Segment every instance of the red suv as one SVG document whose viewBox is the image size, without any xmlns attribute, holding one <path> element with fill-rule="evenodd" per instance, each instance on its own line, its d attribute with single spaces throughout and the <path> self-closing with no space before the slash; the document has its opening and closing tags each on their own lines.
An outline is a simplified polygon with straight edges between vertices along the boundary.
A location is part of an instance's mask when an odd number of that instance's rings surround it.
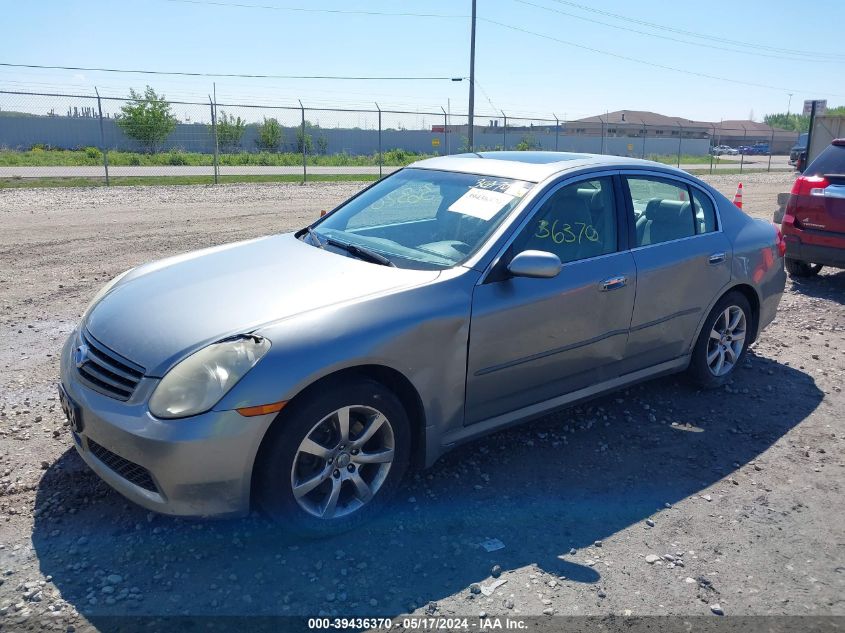
<svg viewBox="0 0 845 633">
<path fill-rule="evenodd" d="M 817 274 L 824 265 L 845 269 L 845 138 L 834 140 L 805 170 L 802 176 L 797 179 L 791 191 L 782 222 L 782 232 L 786 243 L 785 266 L 790 275 L 796 277 L 808 277 Z"/>
</svg>

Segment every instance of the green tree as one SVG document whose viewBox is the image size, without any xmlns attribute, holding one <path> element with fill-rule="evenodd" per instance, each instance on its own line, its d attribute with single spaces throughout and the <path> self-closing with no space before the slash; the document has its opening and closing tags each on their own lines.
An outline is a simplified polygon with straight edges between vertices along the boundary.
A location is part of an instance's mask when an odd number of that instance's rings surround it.
<svg viewBox="0 0 845 633">
<path fill-rule="evenodd" d="M 316 142 L 318 154 L 325 155 L 328 151 L 328 140 L 325 134 L 321 132 L 317 138 Z"/>
<path fill-rule="evenodd" d="M 296 140 L 297 152 L 300 153 L 312 154 L 313 148 L 313 142 L 312 135 L 306 131 L 311 127 L 306 121 L 306 130 L 303 131 L 302 127 L 297 128 Z"/>
<path fill-rule="evenodd" d="M 809 126 L 809 116 L 806 116 L 793 113 L 788 114 L 784 113 L 777 113 L 764 116 L 764 123 L 773 127 L 802 133 L 807 131 Z"/>
<path fill-rule="evenodd" d="M 152 153 L 174 130 L 176 123 L 176 119 L 171 113 L 171 108 L 164 95 L 158 95 L 150 86 L 146 86 L 143 94 L 138 93 L 134 89 L 130 89 L 130 101 L 121 107 L 121 113 L 116 122 L 126 135 L 142 144 L 143 148 Z"/>
<path fill-rule="evenodd" d="M 809 116 L 795 113 L 776 113 L 764 116 L 764 122 L 773 127 L 794 131 L 801 133 L 807 132 L 809 128 Z M 826 109 L 825 116 L 845 116 L 845 106 L 839 106 Z"/>
<path fill-rule="evenodd" d="M 523 135 L 520 141 L 514 148 L 518 151 L 528 151 L 540 149 L 540 146 L 534 134 L 532 133 Z"/>
<path fill-rule="evenodd" d="M 228 115 L 225 111 L 221 111 L 221 115 L 218 119 L 217 124 L 217 128 L 218 142 L 221 149 L 225 152 L 229 152 L 233 151 L 239 147 L 243 136 L 245 132 L 245 121 L 238 116 Z"/>
<path fill-rule="evenodd" d="M 277 151 L 283 139 L 283 131 L 281 126 L 276 118 L 265 118 L 262 123 L 258 125 L 258 139 L 255 141 L 260 149 L 268 151 Z"/>
</svg>

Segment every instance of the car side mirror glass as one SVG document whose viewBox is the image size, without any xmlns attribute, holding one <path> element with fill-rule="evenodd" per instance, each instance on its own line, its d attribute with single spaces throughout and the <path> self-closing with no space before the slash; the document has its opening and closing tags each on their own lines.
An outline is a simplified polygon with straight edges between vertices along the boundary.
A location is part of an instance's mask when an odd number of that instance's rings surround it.
<svg viewBox="0 0 845 633">
<path fill-rule="evenodd" d="M 549 252 L 533 250 L 527 250 L 519 253 L 511 260 L 507 267 L 511 275 L 515 277 L 542 278 L 553 278 L 557 276 L 562 268 L 562 264 L 560 258 L 556 255 Z"/>
</svg>

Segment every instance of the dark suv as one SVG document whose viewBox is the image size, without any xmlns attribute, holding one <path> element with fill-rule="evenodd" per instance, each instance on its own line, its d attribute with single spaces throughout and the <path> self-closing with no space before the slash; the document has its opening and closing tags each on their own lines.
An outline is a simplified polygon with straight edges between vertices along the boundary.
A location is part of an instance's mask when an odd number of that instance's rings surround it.
<svg viewBox="0 0 845 633">
<path fill-rule="evenodd" d="M 796 143 L 790 150 L 789 157 L 789 164 L 792 165 L 798 166 L 799 161 L 805 161 L 807 148 L 808 132 L 800 134 Z"/>
<path fill-rule="evenodd" d="M 808 165 L 803 174 L 795 182 L 783 216 L 782 229 L 786 244 L 785 266 L 788 273 L 795 277 L 807 277 L 817 274 L 824 265 L 845 269 L 845 138 L 833 140 L 831 144 Z"/>
</svg>

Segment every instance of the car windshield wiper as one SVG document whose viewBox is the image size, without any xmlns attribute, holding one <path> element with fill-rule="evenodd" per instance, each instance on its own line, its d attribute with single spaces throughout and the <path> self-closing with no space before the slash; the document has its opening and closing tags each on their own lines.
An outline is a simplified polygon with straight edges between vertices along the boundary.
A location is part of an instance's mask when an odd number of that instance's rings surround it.
<svg viewBox="0 0 845 633">
<path fill-rule="evenodd" d="M 324 249 L 325 245 L 319 236 L 316 231 L 315 231 L 309 226 L 305 228 L 306 232 L 311 239 L 312 243 L 319 248 Z"/>
<path fill-rule="evenodd" d="M 372 262 L 378 264 L 391 267 L 395 267 L 394 263 L 386 257 L 365 247 L 355 245 L 346 243 L 328 237 L 324 240 L 326 244 L 345 250 L 352 255 L 360 259 Z"/>
</svg>

